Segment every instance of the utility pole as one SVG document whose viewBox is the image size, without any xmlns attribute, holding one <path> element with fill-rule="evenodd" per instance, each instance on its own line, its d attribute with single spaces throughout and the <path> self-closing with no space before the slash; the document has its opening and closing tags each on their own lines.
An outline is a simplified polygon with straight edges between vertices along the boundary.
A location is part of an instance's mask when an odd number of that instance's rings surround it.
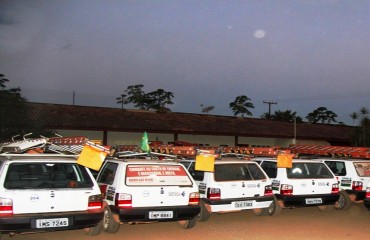
<svg viewBox="0 0 370 240">
<path fill-rule="evenodd" d="M 273 104 L 277 104 L 277 102 L 268 101 L 264 101 L 262 102 L 269 105 L 269 115 L 271 115 L 271 105 Z"/>
</svg>

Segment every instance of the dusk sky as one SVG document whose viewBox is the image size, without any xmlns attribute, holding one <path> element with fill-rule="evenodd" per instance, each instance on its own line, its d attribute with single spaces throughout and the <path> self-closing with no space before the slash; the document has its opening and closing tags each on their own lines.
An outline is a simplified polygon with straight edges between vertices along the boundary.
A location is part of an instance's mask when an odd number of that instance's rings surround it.
<svg viewBox="0 0 370 240">
<path fill-rule="evenodd" d="M 318 107 L 324 106 L 338 115 L 337 121 L 353 124 L 349 115 L 363 107 L 370 108 L 370 1 L 326 0 L 212 0 L 167 0 L 0 0 L 0 72 L 10 80 L 6 87 L 20 87 L 25 98 L 32 102 L 45 102 L 65 104 L 72 104 L 75 91 L 75 105 L 82 105 L 121 108 L 115 101 L 129 85 L 143 84 L 145 93 L 161 88 L 174 94 L 174 105 L 166 105 L 174 112 L 202 113 L 200 105 L 216 107 L 208 114 L 223 115 L 234 115 L 228 106 L 238 95 L 247 95 L 256 108 L 250 110 L 256 119 L 269 110 L 264 101 L 278 102 L 271 106 L 272 113 L 277 110 L 293 110 L 303 118 Z"/>
</svg>

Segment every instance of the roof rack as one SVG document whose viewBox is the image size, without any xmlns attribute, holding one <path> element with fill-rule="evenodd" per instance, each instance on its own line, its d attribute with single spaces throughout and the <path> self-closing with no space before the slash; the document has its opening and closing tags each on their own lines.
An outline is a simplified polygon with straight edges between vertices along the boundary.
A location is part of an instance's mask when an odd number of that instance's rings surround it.
<svg viewBox="0 0 370 240">
<path fill-rule="evenodd" d="M 364 147 L 360 147 L 338 146 L 333 146 L 311 145 L 290 145 L 289 150 L 293 153 L 294 153 L 298 154 L 302 156 L 315 156 L 319 157 L 319 156 L 343 158 L 351 158 L 370 159 L 370 148 Z"/>
</svg>

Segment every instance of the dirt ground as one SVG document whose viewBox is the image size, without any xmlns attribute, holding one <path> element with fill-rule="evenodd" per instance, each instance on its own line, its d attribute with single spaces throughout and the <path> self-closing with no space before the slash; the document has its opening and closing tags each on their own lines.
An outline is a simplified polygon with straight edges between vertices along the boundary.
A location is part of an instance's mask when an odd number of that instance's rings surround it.
<svg viewBox="0 0 370 240">
<path fill-rule="evenodd" d="M 189 239 L 238 240 L 268 240 L 277 239 L 290 240 L 294 239 L 301 240 L 315 240 L 370 239 L 370 212 L 362 205 L 357 205 L 353 204 L 349 210 L 345 211 L 334 210 L 329 212 L 321 212 L 315 207 L 291 209 L 284 209 L 280 215 L 275 217 L 267 216 L 262 217 L 254 215 L 252 211 L 222 214 L 212 214 L 210 220 L 206 222 L 198 222 L 194 228 L 186 230 L 180 228 L 176 222 L 146 224 L 130 225 L 121 225 L 119 232 L 115 234 L 111 234 L 103 233 L 98 236 L 92 237 L 86 236 L 82 230 L 64 231 L 56 232 L 9 236 L 3 235 L 1 240 L 48 240 L 52 239 L 61 240 L 114 240 L 123 239 L 144 240 L 148 239 L 153 240 L 176 239 L 176 240 Z"/>
</svg>

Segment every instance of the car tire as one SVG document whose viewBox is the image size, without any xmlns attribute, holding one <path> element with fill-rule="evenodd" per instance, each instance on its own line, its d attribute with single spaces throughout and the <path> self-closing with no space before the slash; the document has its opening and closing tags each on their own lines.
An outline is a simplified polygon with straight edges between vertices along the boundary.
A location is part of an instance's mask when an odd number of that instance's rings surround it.
<svg viewBox="0 0 370 240">
<path fill-rule="evenodd" d="M 274 205 L 273 210 L 271 214 L 272 216 L 276 216 L 280 214 L 282 211 L 282 207 L 279 202 L 277 198 L 274 195 L 274 199 L 272 204 Z"/>
<path fill-rule="evenodd" d="M 120 224 L 114 220 L 112 212 L 109 206 L 106 206 L 104 209 L 104 216 L 102 222 L 102 227 L 104 231 L 108 233 L 113 233 L 111 234 L 118 232 L 119 228 L 120 228 Z"/>
<path fill-rule="evenodd" d="M 340 194 L 340 196 L 338 200 L 335 204 L 335 209 L 340 210 L 348 210 L 350 207 L 352 203 L 348 194 L 346 191 L 341 191 Z"/>
<path fill-rule="evenodd" d="M 319 211 L 324 212 L 328 212 L 334 209 L 335 207 L 335 205 L 318 205 L 317 207 Z"/>
<path fill-rule="evenodd" d="M 274 195 L 273 201 L 272 202 L 268 208 L 259 208 L 253 209 L 254 214 L 257 216 L 265 216 L 269 215 L 272 216 L 276 216 L 280 214 L 282 210 L 282 209 L 278 201 Z"/>
<path fill-rule="evenodd" d="M 196 224 L 197 220 L 195 217 L 194 219 L 186 220 L 179 220 L 178 223 L 180 226 L 181 227 L 184 229 L 188 229 L 193 228 Z"/>
<path fill-rule="evenodd" d="M 211 213 L 208 212 L 206 206 L 205 208 L 205 204 L 201 201 L 201 209 L 199 215 L 197 216 L 197 220 L 201 222 L 205 222 L 205 221 L 209 220 Z"/>
<path fill-rule="evenodd" d="M 91 236 L 95 236 L 99 235 L 102 231 L 103 225 L 102 227 L 102 222 L 99 223 L 99 224 L 93 227 L 87 228 L 85 230 L 86 235 Z"/>
</svg>

